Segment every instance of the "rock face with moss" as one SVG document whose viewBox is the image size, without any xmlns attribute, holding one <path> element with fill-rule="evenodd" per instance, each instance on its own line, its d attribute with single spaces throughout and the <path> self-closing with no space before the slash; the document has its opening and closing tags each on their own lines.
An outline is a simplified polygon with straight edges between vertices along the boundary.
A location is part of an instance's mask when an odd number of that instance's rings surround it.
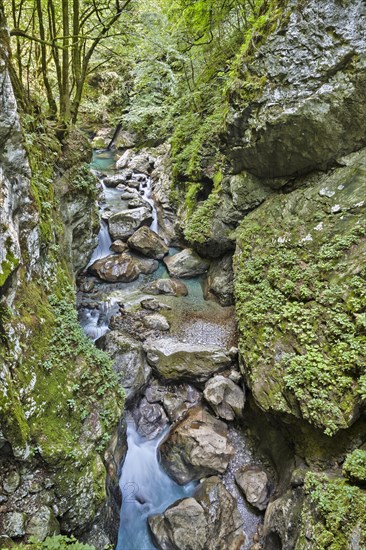
<svg viewBox="0 0 366 550">
<path fill-rule="evenodd" d="M 106 464 L 110 465 L 110 472 L 113 477 L 113 456 L 117 440 L 110 437 L 116 430 L 124 396 L 118 397 L 117 382 L 108 358 L 88 341 L 80 328 L 74 306 L 73 269 L 77 270 L 92 251 L 85 249 L 94 242 L 95 226 L 90 215 L 95 209 L 95 196 L 86 201 L 80 180 L 73 188 L 75 202 L 68 200 L 66 205 L 56 193 L 60 172 L 55 170 L 55 159 L 60 169 L 67 153 L 55 138 L 47 134 L 47 129 L 39 124 L 36 130 L 25 129 L 24 140 L 21 131 L 14 97 L 7 68 L 9 60 L 6 45 L 6 34 L 1 19 L 0 70 L 0 143 L 0 201 L 1 205 L 0 246 L 0 445 L 0 532 L 2 536 L 26 541 L 31 534 L 41 540 L 60 531 L 81 534 L 91 523 L 106 500 Z M 79 232 L 64 226 L 65 218 L 77 220 L 77 205 L 80 191 L 89 221 L 86 231 L 89 237 L 78 260 L 73 253 Z M 85 151 L 80 142 L 73 149 L 74 167 L 85 161 Z M 62 169 L 64 175 L 70 167 Z M 109 483 L 108 492 L 114 488 Z"/>
<path fill-rule="evenodd" d="M 297 0 L 290 0 L 285 8 L 280 4 L 283 16 L 280 26 L 248 60 L 244 59 L 241 69 L 244 76 L 243 84 L 233 101 L 234 107 L 228 121 L 228 153 L 234 173 L 246 170 L 260 177 L 269 178 L 286 177 L 318 167 L 326 167 L 340 155 L 350 153 L 365 142 L 366 109 L 364 95 L 366 76 L 364 61 L 366 50 L 365 30 L 366 18 L 363 0 L 343 3 L 333 0 L 319 3 L 315 0 L 304 3 Z M 252 101 L 245 100 L 251 87 L 257 90 Z"/>
</svg>

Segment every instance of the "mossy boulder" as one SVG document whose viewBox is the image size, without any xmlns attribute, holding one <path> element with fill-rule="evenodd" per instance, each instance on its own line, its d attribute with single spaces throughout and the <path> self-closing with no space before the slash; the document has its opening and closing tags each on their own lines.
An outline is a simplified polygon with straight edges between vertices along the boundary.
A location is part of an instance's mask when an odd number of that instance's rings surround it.
<svg viewBox="0 0 366 550">
<path fill-rule="evenodd" d="M 256 210 L 245 217 L 237 231 L 237 248 L 234 260 L 236 307 L 239 323 L 240 353 L 247 382 L 257 403 L 263 410 L 280 414 L 283 418 L 294 417 L 301 418 L 331 435 L 343 428 L 347 428 L 357 419 L 365 398 L 366 373 L 364 369 L 366 349 L 366 339 L 364 326 L 366 241 L 365 212 L 366 151 L 362 150 L 340 160 L 341 167 L 324 174 L 317 174 L 298 181 L 303 186 L 289 193 L 270 197 Z"/>
</svg>

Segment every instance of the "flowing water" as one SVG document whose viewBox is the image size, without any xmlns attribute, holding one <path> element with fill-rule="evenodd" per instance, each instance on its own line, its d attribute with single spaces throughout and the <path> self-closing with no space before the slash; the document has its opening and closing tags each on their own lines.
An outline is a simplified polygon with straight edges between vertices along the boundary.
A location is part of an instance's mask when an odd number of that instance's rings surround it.
<svg viewBox="0 0 366 550">
<path fill-rule="evenodd" d="M 175 501 L 193 494 L 197 483 L 193 482 L 183 486 L 178 485 L 166 473 L 160 464 L 158 450 L 159 444 L 165 433 L 161 434 L 152 440 L 145 439 L 137 433 L 134 422 L 131 417 L 128 421 L 127 439 L 128 449 L 121 471 L 120 485 L 123 497 L 119 535 L 117 550 L 148 550 L 156 548 L 151 540 L 147 523 L 147 517 L 162 512 Z M 228 347 L 235 345 L 235 324 L 232 308 L 224 308 L 215 303 L 204 299 L 201 277 L 183 280 L 188 289 L 187 297 L 159 296 L 159 301 L 169 307 L 164 313 L 171 326 L 169 334 L 171 338 L 186 342 L 205 344 L 213 344 Z M 161 261 L 158 270 L 151 275 L 140 275 L 138 279 L 130 283 L 105 283 L 92 276 L 87 277 L 88 282 L 93 285 L 93 293 L 81 292 L 81 303 L 79 303 L 79 319 L 87 335 L 95 341 L 108 331 L 108 327 L 111 317 L 119 311 L 119 304 L 123 304 L 125 311 L 133 310 L 144 298 L 149 297 L 142 288 L 153 279 L 170 277 L 164 265 Z M 252 537 L 260 520 L 257 515 L 246 503 L 239 493 L 235 484 L 233 471 L 234 465 L 251 462 L 255 457 L 255 451 L 242 431 L 235 431 L 231 428 L 231 436 L 236 442 L 237 453 L 223 480 L 227 488 L 238 499 L 238 505 L 248 536 Z M 110 214 L 127 208 L 127 203 L 121 199 L 122 190 L 108 188 L 103 183 L 103 176 L 115 174 L 115 156 L 113 152 L 95 152 L 91 168 L 100 179 L 102 195 L 100 207 L 102 218 L 106 219 Z M 153 221 L 150 228 L 158 233 L 157 213 L 152 197 L 152 183 L 150 177 L 134 174 L 133 177 L 141 181 L 139 193 L 152 207 Z M 98 242 L 89 264 L 112 253 L 110 249 L 111 242 L 106 221 L 102 221 Z M 169 254 L 175 254 L 179 249 L 171 248 Z M 244 547 L 249 548 L 250 538 Z"/>
</svg>

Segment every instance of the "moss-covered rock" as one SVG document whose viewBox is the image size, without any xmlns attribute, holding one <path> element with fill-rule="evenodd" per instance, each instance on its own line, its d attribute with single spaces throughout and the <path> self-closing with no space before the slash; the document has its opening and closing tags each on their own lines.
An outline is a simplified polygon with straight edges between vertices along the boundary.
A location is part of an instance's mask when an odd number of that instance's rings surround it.
<svg viewBox="0 0 366 550">
<path fill-rule="evenodd" d="M 237 249 L 234 262 L 236 303 L 240 335 L 240 350 L 247 380 L 256 401 L 263 410 L 305 419 L 328 434 L 332 434 L 351 425 L 357 418 L 365 396 L 365 372 L 363 367 L 366 350 L 366 338 L 362 322 L 365 305 L 365 204 L 366 152 L 364 150 L 343 159 L 343 166 L 325 175 L 315 175 L 302 182 L 304 186 L 288 194 L 273 196 L 243 220 L 237 232 Z"/>
</svg>

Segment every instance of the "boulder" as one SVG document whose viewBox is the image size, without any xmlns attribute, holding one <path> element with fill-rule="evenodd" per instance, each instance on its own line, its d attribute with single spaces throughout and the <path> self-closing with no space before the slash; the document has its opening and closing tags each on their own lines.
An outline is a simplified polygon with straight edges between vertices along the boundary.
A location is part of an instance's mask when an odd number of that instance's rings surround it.
<svg viewBox="0 0 366 550">
<path fill-rule="evenodd" d="M 119 185 L 122 184 L 126 184 L 126 176 L 123 172 L 122 174 L 117 174 L 112 176 L 108 176 L 103 179 L 103 183 L 106 187 L 111 188 L 115 188 Z"/>
<path fill-rule="evenodd" d="M 89 271 L 99 277 L 99 278 L 108 282 L 130 282 L 138 278 L 140 271 L 137 263 L 129 254 L 123 253 L 124 254 L 111 255 L 96 261 L 89 267 Z"/>
<path fill-rule="evenodd" d="M 133 210 L 127 209 L 110 216 L 108 222 L 109 226 L 109 230 L 112 240 L 120 240 L 125 241 L 137 230 L 142 226 L 146 225 L 149 226 L 153 220 L 150 209 L 143 207 L 132 209 Z"/>
<path fill-rule="evenodd" d="M 231 421 L 236 417 L 241 417 L 242 415 L 245 402 L 245 398 L 243 390 L 230 379 L 220 375 L 217 375 L 209 380 L 205 385 L 204 396 L 206 400 L 211 406 L 217 415 L 224 420 Z"/>
<path fill-rule="evenodd" d="M 150 329 L 164 331 L 168 331 L 170 327 L 169 323 L 168 322 L 164 316 L 156 313 L 157 314 L 152 314 L 148 315 L 143 318 L 143 322 L 146 327 Z"/>
<path fill-rule="evenodd" d="M 165 410 L 171 422 L 175 422 L 183 417 L 184 414 L 191 408 L 201 403 L 201 393 L 192 386 L 187 384 L 180 384 L 179 386 L 175 385 L 172 389 L 167 388 L 163 396 L 162 402 Z"/>
<path fill-rule="evenodd" d="M 158 259 L 162 259 L 169 251 L 169 250 L 163 239 L 156 233 L 147 227 L 144 226 L 139 229 L 128 239 L 128 244 L 131 248 L 148 257 Z"/>
<path fill-rule="evenodd" d="M 140 304 L 142 308 L 152 311 L 158 311 L 162 306 L 158 301 L 157 299 L 153 298 L 148 298 L 141 301 Z"/>
<path fill-rule="evenodd" d="M 247 501 L 253 506 L 261 511 L 265 510 L 268 504 L 270 496 L 271 486 L 270 480 L 266 472 L 257 465 L 245 465 L 235 472 L 235 480 L 245 496 Z"/>
<path fill-rule="evenodd" d="M 164 262 L 171 276 L 183 278 L 191 278 L 203 274 L 208 270 L 210 263 L 209 261 L 200 257 L 197 253 L 190 249 L 185 249 L 180 252 L 172 256 L 165 258 Z"/>
<path fill-rule="evenodd" d="M 182 282 L 177 279 L 157 279 L 144 287 L 144 292 L 155 295 L 160 295 L 185 296 L 188 294 L 188 290 L 186 286 Z"/>
<path fill-rule="evenodd" d="M 131 255 L 139 269 L 142 274 L 150 274 L 155 272 L 159 267 L 159 263 L 157 260 L 145 258 L 142 258 L 136 255 L 133 254 Z"/>
<path fill-rule="evenodd" d="M 207 544 L 206 548 L 209 550 L 237 550 L 243 547 L 246 539 L 243 529 L 243 521 L 238 509 L 236 499 L 229 493 L 224 484 L 218 477 L 214 476 L 206 479 L 199 485 L 194 495 L 195 500 L 203 507 L 207 523 Z"/>
<path fill-rule="evenodd" d="M 250 102 L 240 99 L 240 94 L 232 97 L 232 110 L 227 120 L 226 143 L 226 154 L 232 162 L 232 172 L 236 173 L 246 170 L 261 178 L 281 178 L 307 172 L 316 168 L 323 169 L 340 156 L 356 150 L 365 144 L 366 105 L 364 94 L 366 83 L 366 72 L 364 62 L 366 47 L 364 36 L 365 18 L 364 3 L 359 0 L 348 3 L 341 3 L 335 0 L 320 3 L 316 0 L 310 0 L 301 14 L 297 13 L 298 2 L 289 4 L 276 31 L 259 46 L 248 67 L 243 59 L 243 69 L 246 75 L 246 84 L 253 91 Z"/>
<path fill-rule="evenodd" d="M 140 173 L 146 174 L 146 175 L 150 174 L 154 166 L 154 159 L 147 150 L 142 150 L 139 152 L 135 151 L 132 149 L 127 149 L 123 154 L 118 160 L 116 164 L 117 168 L 128 168 Z"/>
<path fill-rule="evenodd" d="M 163 408 L 158 403 L 149 403 L 146 398 L 143 398 L 138 407 L 133 412 L 133 416 L 136 423 L 138 433 L 142 436 L 150 440 L 155 438 L 167 426 L 168 420 Z"/>
<path fill-rule="evenodd" d="M 229 306 L 234 304 L 234 276 L 232 264 L 232 254 L 228 254 L 217 260 L 213 260 L 208 271 L 204 284 L 204 290 L 205 298 L 217 300 L 222 306 Z"/>
<path fill-rule="evenodd" d="M 134 198 L 133 199 L 128 201 L 128 209 L 133 209 L 141 207 L 145 207 L 151 211 L 152 211 L 152 207 L 150 203 L 143 199 L 143 198 L 139 196 Z"/>
<path fill-rule="evenodd" d="M 186 417 L 176 425 L 172 429 L 160 446 L 161 459 L 163 465 L 171 477 L 181 484 L 213 474 L 224 473 L 234 452 L 228 441 L 228 429 L 225 423 L 216 419 L 201 407 L 194 407 L 189 410 Z"/>
<path fill-rule="evenodd" d="M 145 391 L 145 396 L 149 403 L 159 403 L 163 405 L 164 409 L 172 423 L 182 418 L 185 413 L 191 408 L 201 403 L 201 394 L 197 389 L 192 386 L 187 384 L 161 385 L 158 380 L 153 380 Z"/>
<path fill-rule="evenodd" d="M 132 400 L 147 383 L 150 375 L 151 370 L 146 361 L 145 355 L 143 351 L 142 344 L 123 332 L 115 331 L 109 331 L 104 338 L 104 348 L 111 357 L 113 361 L 113 367 L 117 374 L 120 382 L 126 392 L 126 401 Z"/>
<path fill-rule="evenodd" d="M 171 506 L 162 514 L 155 515 L 148 518 L 148 522 L 152 533 L 153 540 L 157 547 L 162 550 L 205 550 L 208 548 L 207 543 L 207 521 L 202 506 L 193 498 L 187 498 L 175 503 Z"/>
<path fill-rule="evenodd" d="M 232 359 L 225 350 L 219 347 L 211 345 L 190 344 L 183 342 L 178 342 L 168 339 L 161 339 L 154 342 L 145 344 L 145 349 L 147 353 L 147 360 L 157 374 L 167 380 L 191 380 L 196 383 L 201 383 L 206 381 L 211 376 L 218 371 L 230 366 Z"/>
<path fill-rule="evenodd" d="M 124 252 L 128 249 L 128 245 L 124 242 L 120 240 L 116 240 L 111 244 L 110 249 L 114 252 L 120 254 Z"/>
<path fill-rule="evenodd" d="M 28 522 L 26 532 L 27 530 L 27 535 L 35 536 L 38 541 L 43 541 L 49 536 L 55 535 L 60 533 L 60 527 L 58 522 L 52 509 L 47 506 L 42 506 L 37 509 L 36 513 L 33 514 Z"/>
</svg>

